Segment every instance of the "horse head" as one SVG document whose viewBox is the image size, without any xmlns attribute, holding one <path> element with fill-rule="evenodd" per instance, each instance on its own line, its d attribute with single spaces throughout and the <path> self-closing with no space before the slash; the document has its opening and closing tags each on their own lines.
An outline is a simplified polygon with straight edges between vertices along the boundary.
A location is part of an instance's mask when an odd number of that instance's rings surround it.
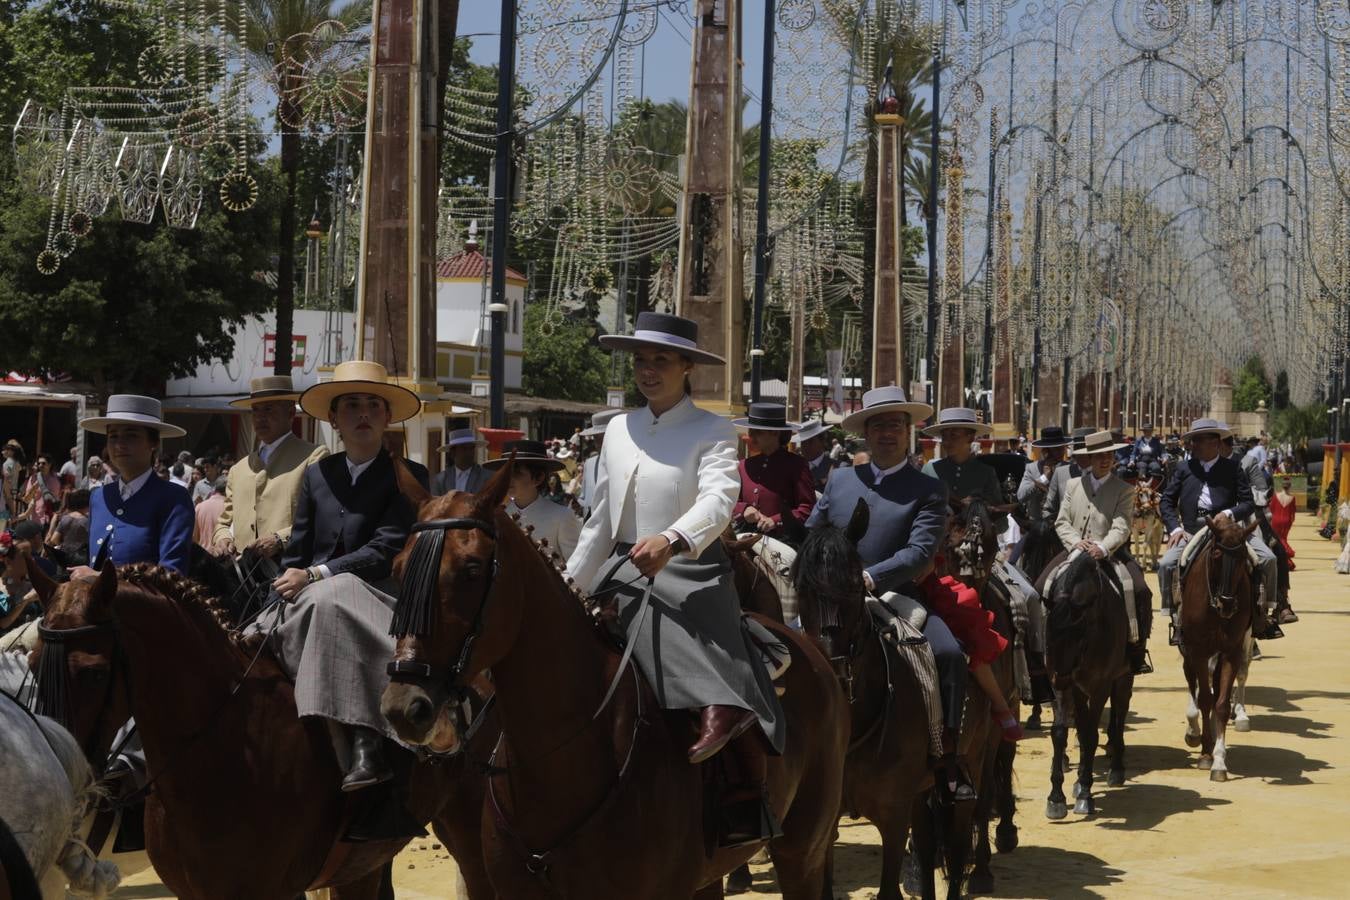
<svg viewBox="0 0 1350 900">
<path fill-rule="evenodd" d="M 1253 589 L 1252 573 L 1253 567 L 1247 553 L 1246 540 L 1258 526 L 1256 522 L 1244 527 L 1230 518 L 1220 524 L 1212 517 L 1206 517 L 1205 524 L 1212 537 L 1211 545 L 1204 549 L 1208 556 L 1207 577 L 1210 605 L 1224 619 L 1231 618 Z"/>
<path fill-rule="evenodd" d="M 827 523 L 810 529 L 789 574 L 798 594 L 798 608 L 804 630 L 819 642 L 831 661 L 849 658 L 853 645 L 865 626 L 863 565 L 856 546 L 868 528 L 870 515 L 866 500 L 859 499 L 846 527 L 842 529 Z"/>
<path fill-rule="evenodd" d="M 455 492 L 437 497 L 430 496 L 400 462 L 395 464 L 400 490 L 417 509 L 417 523 L 394 564 L 394 572 L 403 584 L 391 627 L 397 646 L 389 670 L 391 680 L 382 697 L 381 711 L 403 740 L 441 755 L 458 751 L 468 726 L 468 705 L 473 691 L 483 684 L 479 676 L 507 653 L 522 625 L 527 591 L 526 576 L 532 573 L 528 563 L 545 564 L 524 533 L 512 523 L 503 510 L 514 465 L 514 455 L 478 494 Z"/>
<path fill-rule="evenodd" d="M 949 519 L 946 540 L 949 573 L 964 580 L 969 580 L 981 588 L 991 575 L 998 550 L 998 538 L 992 514 L 1010 512 L 1016 505 L 991 505 L 977 495 L 966 498 L 951 497 L 949 501 L 953 512 Z"/>
<path fill-rule="evenodd" d="M 1047 623 L 1047 653 L 1056 674 L 1067 677 L 1082 665 L 1106 665 L 1109 674 L 1114 675 L 1109 657 L 1111 648 L 1125 646 L 1120 634 L 1127 634 L 1128 625 L 1122 605 L 1109 597 L 1114 576 L 1108 562 L 1100 562 L 1086 552 L 1077 554 L 1052 586 Z M 1088 652 L 1090 644 L 1104 649 L 1099 653 Z"/>
<path fill-rule="evenodd" d="M 101 761 L 95 756 L 110 747 L 118 729 L 130 716 L 124 659 L 117 637 L 113 608 L 119 580 L 113 563 L 105 561 L 97 577 L 75 579 L 58 586 L 36 566 L 30 566 L 30 578 L 46 612 L 38 627 L 40 641 L 30 654 L 29 665 L 36 673 L 36 711 L 57 721 L 72 733 L 97 771 Z"/>
</svg>

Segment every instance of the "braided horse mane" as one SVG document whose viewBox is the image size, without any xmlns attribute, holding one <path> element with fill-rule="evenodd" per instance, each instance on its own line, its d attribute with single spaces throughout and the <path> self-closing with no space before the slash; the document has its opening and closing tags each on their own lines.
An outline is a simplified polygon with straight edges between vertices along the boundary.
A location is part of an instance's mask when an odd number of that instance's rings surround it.
<svg viewBox="0 0 1350 900">
<path fill-rule="evenodd" d="M 124 585 L 144 592 L 158 595 L 181 606 L 203 612 L 237 647 L 242 639 L 242 632 L 234 631 L 229 612 L 221 601 L 202 584 L 172 569 L 151 563 L 140 562 L 117 567 L 117 576 L 120 590 Z"/>
</svg>

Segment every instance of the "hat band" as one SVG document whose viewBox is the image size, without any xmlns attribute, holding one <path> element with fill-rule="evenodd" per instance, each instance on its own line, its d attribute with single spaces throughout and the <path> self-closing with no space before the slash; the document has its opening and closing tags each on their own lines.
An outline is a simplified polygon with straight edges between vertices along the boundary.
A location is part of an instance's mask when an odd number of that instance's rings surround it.
<svg viewBox="0 0 1350 900">
<path fill-rule="evenodd" d="M 655 343 L 671 344 L 692 349 L 698 349 L 696 341 L 667 332 L 639 329 L 634 332 L 632 336 L 636 340 Z"/>
<path fill-rule="evenodd" d="M 129 411 L 110 411 L 101 418 L 108 420 L 126 421 L 139 424 L 158 425 L 165 424 L 161 418 L 148 414 Z"/>
<path fill-rule="evenodd" d="M 259 399 L 274 396 L 300 393 L 294 389 L 280 388 L 269 388 L 251 392 L 249 396 L 252 399 Z"/>
<path fill-rule="evenodd" d="M 748 415 L 747 422 L 750 427 L 762 426 L 763 427 L 776 427 L 783 428 L 788 427 L 785 418 L 773 418 L 759 417 L 752 415 Z"/>
</svg>

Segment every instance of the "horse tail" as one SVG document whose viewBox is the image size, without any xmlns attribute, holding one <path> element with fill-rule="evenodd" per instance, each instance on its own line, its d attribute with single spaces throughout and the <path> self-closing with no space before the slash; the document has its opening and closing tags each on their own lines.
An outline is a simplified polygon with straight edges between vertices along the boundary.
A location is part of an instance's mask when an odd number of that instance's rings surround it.
<svg viewBox="0 0 1350 900">
<path fill-rule="evenodd" d="M 22 848 L 7 823 L 0 817 L 0 872 L 12 900 L 42 900 L 42 895 L 35 875 Z"/>
</svg>

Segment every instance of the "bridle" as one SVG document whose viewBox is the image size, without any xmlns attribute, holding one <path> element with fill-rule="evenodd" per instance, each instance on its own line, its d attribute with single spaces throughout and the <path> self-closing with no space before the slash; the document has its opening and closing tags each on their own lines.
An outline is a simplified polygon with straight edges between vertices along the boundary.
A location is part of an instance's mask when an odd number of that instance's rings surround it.
<svg viewBox="0 0 1350 900">
<path fill-rule="evenodd" d="M 410 530 L 419 536 L 413 546 L 405 569 L 403 589 L 396 608 L 390 631 L 395 638 L 428 636 L 434 628 L 437 607 L 436 590 L 440 559 L 446 534 L 451 531 L 481 531 L 495 542 L 497 538 L 496 525 L 490 521 L 474 517 L 452 517 L 415 523 Z M 415 659 L 398 659 L 388 663 L 387 672 L 392 682 L 411 683 L 426 687 L 439 687 L 448 693 L 456 731 L 464 736 L 479 723 L 469 721 L 470 690 L 461 680 L 470 662 L 474 645 L 480 635 L 498 569 L 498 561 L 494 547 L 483 592 L 467 633 L 452 664 L 448 666 L 437 666 Z M 439 754 L 427 750 L 430 755 L 454 755 L 455 751 Z"/>
<path fill-rule="evenodd" d="M 130 685 L 127 676 L 127 662 L 114 620 L 110 620 L 63 629 L 51 628 L 39 621 L 37 630 L 43 646 L 36 677 L 35 711 L 56 721 L 69 730 L 73 724 L 73 711 L 70 707 L 70 696 L 67 640 L 74 638 L 111 633 L 113 638 L 108 677 L 93 726 L 81 749 L 87 759 L 92 763 L 95 757 L 92 744 L 98 737 L 112 698 L 115 683 L 119 675 L 130 707 Z M 96 768 L 100 779 L 129 738 L 130 734 L 117 746 L 112 748 Z"/>
<path fill-rule="evenodd" d="M 1234 545 L 1224 545 L 1216 534 L 1214 538 L 1215 549 L 1221 554 L 1222 564 L 1219 570 L 1219 582 L 1216 588 L 1212 574 L 1211 561 L 1213 556 L 1205 554 L 1206 580 L 1209 605 L 1221 619 L 1231 619 L 1236 613 L 1238 605 L 1234 590 L 1234 580 L 1240 555 L 1245 552 L 1246 545 L 1241 541 Z"/>
</svg>

